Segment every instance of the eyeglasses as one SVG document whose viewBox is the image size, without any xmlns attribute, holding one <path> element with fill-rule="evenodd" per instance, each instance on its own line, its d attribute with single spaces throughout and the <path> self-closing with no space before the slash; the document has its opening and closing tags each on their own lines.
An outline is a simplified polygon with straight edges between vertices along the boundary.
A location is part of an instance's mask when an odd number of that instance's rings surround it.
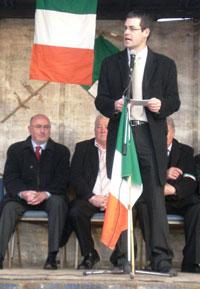
<svg viewBox="0 0 200 289">
<path fill-rule="evenodd" d="M 50 129 L 50 126 L 48 125 L 38 125 L 40 124 L 33 126 L 32 124 L 31 126 L 37 129 L 41 129 L 42 128 L 46 130 Z"/>
<path fill-rule="evenodd" d="M 124 26 L 123 25 L 122 30 L 124 33 L 127 29 L 132 32 L 143 29 L 141 28 L 136 28 L 133 26 Z"/>
</svg>

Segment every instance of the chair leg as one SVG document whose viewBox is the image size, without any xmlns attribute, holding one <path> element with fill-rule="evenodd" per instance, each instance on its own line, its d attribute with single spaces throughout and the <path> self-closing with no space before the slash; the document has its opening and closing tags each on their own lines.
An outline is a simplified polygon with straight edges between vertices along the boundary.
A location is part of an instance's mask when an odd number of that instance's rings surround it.
<svg viewBox="0 0 200 289">
<path fill-rule="evenodd" d="M 78 261 L 79 257 L 79 245 L 77 237 L 76 236 L 75 245 L 75 268 L 76 270 L 78 266 L 78 262 L 79 260 Z"/>
<path fill-rule="evenodd" d="M 65 256 L 65 246 L 64 246 L 60 248 L 59 248 L 60 262 L 60 268 L 63 269 L 64 267 L 65 260 L 64 262 Z"/>
<path fill-rule="evenodd" d="M 143 238 L 142 231 L 140 231 L 140 251 L 139 262 L 139 266 L 141 270 L 143 266 L 143 250 L 144 252 L 143 248 L 144 242 Z"/>
<path fill-rule="evenodd" d="M 20 243 L 19 228 L 18 223 L 16 226 L 16 239 L 17 243 L 18 257 L 18 262 L 20 267 L 22 267 L 22 261 L 21 256 Z"/>
<path fill-rule="evenodd" d="M 8 267 L 10 268 L 12 267 L 13 257 L 14 253 L 13 255 L 15 243 L 15 231 L 11 236 L 8 247 Z"/>
<path fill-rule="evenodd" d="M 64 249 L 64 267 L 67 267 L 67 244 L 66 244 L 63 249 Z"/>
</svg>

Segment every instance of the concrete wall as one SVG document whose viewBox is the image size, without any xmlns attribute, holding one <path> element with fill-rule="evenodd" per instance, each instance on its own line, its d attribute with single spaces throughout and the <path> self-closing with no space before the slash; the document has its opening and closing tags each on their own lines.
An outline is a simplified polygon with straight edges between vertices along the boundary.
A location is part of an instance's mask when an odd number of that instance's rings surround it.
<svg viewBox="0 0 200 289">
<path fill-rule="evenodd" d="M 68 146 L 73 155 L 75 143 L 82 140 L 90 138 L 94 135 L 93 130 L 93 125 L 97 112 L 94 106 L 94 99 L 81 86 L 68 84 L 50 83 L 40 91 L 40 94 L 33 97 L 27 102 L 27 107 L 15 111 L 19 104 L 18 96 L 22 102 L 30 96 L 30 89 L 37 90 L 45 83 L 43 81 L 29 80 L 29 69 L 34 31 L 34 20 L 8 19 L 2 19 L 0 23 L 0 115 L 0 173 L 2 173 L 6 157 L 6 152 L 9 145 L 28 136 L 27 127 L 30 117 L 35 114 L 40 113 L 46 114 L 52 120 L 52 139 Z M 149 45 L 153 50 L 165 54 L 174 59 L 177 65 L 180 96 L 182 103 L 181 110 L 174 115 L 176 126 L 176 135 L 179 140 L 194 147 L 196 153 L 200 153 L 200 91 L 199 87 L 200 79 L 200 65 L 199 61 L 200 57 L 200 21 L 191 21 L 185 21 L 160 23 L 156 23 L 154 32 L 149 41 Z M 47 247 L 45 242 L 47 228 L 44 226 L 40 226 L 21 224 L 21 242 L 23 250 L 22 255 L 25 262 L 38 263 L 43 263 L 46 257 Z M 121 34 L 122 21 L 97 21 L 97 30 L 104 31 L 107 39 L 113 42 L 119 49 L 123 49 Z M 176 249 L 176 253 L 175 260 L 180 263 L 182 246 L 180 246 L 180 240 L 172 236 L 173 242 Z M 74 237 L 69 244 L 69 264 L 72 266 L 74 258 L 73 252 L 74 248 Z M 108 249 L 102 248 L 103 245 L 99 245 L 103 255 L 104 260 L 108 259 Z M 12 114 L 6 121 L 5 118 L 11 113 Z M 182 245 L 184 243 L 182 233 L 181 238 Z M 115 38 L 111 35 L 117 35 Z"/>
</svg>

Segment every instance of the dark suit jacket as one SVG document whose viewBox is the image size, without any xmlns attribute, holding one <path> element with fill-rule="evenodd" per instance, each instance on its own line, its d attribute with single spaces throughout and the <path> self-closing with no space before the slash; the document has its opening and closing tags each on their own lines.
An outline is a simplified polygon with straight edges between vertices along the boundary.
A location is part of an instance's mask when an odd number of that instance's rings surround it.
<svg viewBox="0 0 200 289">
<path fill-rule="evenodd" d="M 170 153 L 168 163 L 168 168 L 173 167 L 177 167 L 181 169 L 184 173 L 176 180 L 168 180 L 168 183 L 172 185 L 176 188 L 176 192 L 177 196 L 168 196 L 165 198 L 167 204 L 169 204 L 175 208 L 182 208 L 185 206 L 194 204 L 200 201 L 199 197 L 196 193 L 197 186 L 197 182 L 191 178 L 183 175 L 188 174 L 194 176 L 196 175 L 194 163 L 194 159 L 193 154 L 195 150 L 187 145 L 180 143 L 175 139 L 173 139 L 171 152 Z"/>
<path fill-rule="evenodd" d="M 170 115 L 179 109 L 180 103 L 177 84 L 177 75 L 176 66 L 173 60 L 163 55 L 155 53 L 151 50 L 149 48 L 145 68 L 143 80 L 143 99 L 149 99 L 155 97 L 161 100 L 162 104 L 161 109 L 159 114 L 153 113 L 146 109 L 146 113 L 149 124 L 158 166 L 159 180 L 162 185 L 166 182 L 167 159 L 166 154 L 166 138 L 167 132 L 166 117 Z M 111 119 L 108 126 L 107 149 L 107 166 L 108 176 L 111 177 L 111 173 L 118 128 L 121 113 L 115 114 L 114 107 L 114 102 L 122 97 L 123 94 L 128 85 L 128 75 L 129 71 L 128 62 L 127 50 L 125 50 L 116 54 L 106 58 L 103 60 L 99 79 L 98 94 L 95 102 L 97 109 L 104 115 Z"/>
<path fill-rule="evenodd" d="M 26 202 L 18 196 L 18 193 L 25 190 L 47 191 L 53 194 L 62 195 L 66 195 L 69 179 L 69 161 L 70 153 L 68 148 L 49 139 L 47 143 L 46 149 L 42 151 L 39 164 L 38 162 L 31 143 L 31 138 L 30 136 L 24 141 L 15 143 L 9 147 L 7 154 L 7 159 L 5 165 L 3 179 L 6 191 L 6 194 L 3 199 L 3 202 L 14 200 L 23 204 Z"/>
<path fill-rule="evenodd" d="M 71 177 L 70 181 L 71 185 L 74 189 L 77 195 L 77 197 L 83 200 L 87 200 L 93 196 L 93 190 L 96 180 L 98 174 L 99 166 L 98 148 L 94 145 L 94 139 L 95 138 L 88 140 L 76 144 L 75 150 L 71 163 Z"/>
</svg>

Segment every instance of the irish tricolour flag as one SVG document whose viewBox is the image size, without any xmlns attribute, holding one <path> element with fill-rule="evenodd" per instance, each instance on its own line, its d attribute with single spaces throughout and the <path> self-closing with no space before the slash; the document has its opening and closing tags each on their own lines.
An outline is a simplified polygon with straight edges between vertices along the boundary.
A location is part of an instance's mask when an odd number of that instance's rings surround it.
<svg viewBox="0 0 200 289">
<path fill-rule="evenodd" d="M 105 245 L 112 249 L 114 248 L 119 237 L 122 231 L 127 230 L 128 226 L 128 210 L 129 204 L 132 207 L 137 200 L 141 194 L 143 189 L 140 172 L 135 146 L 130 125 L 127 122 L 127 134 L 124 138 L 126 123 L 127 112 L 126 114 L 127 107 L 125 103 L 121 116 L 117 139 L 116 148 L 114 158 L 111 181 L 111 187 L 106 210 L 104 223 L 101 240 Z M 126 144 L 126 154 L 123 156 L 124 141 Z"/>
<path fill-rule="evenodd" d="M 36 4 L 35 25 L 35 30 L 34 43 L 32 51 L 32 56 L 30 70 L 30 77 L 33 79 L 48 81 L 87 85 L 91 85 L 92 81 L 92 74 L 94 54 L 95 29 L 96 25 L 96 14 L 97 0 L 37 0 Z"/>
</svg>

